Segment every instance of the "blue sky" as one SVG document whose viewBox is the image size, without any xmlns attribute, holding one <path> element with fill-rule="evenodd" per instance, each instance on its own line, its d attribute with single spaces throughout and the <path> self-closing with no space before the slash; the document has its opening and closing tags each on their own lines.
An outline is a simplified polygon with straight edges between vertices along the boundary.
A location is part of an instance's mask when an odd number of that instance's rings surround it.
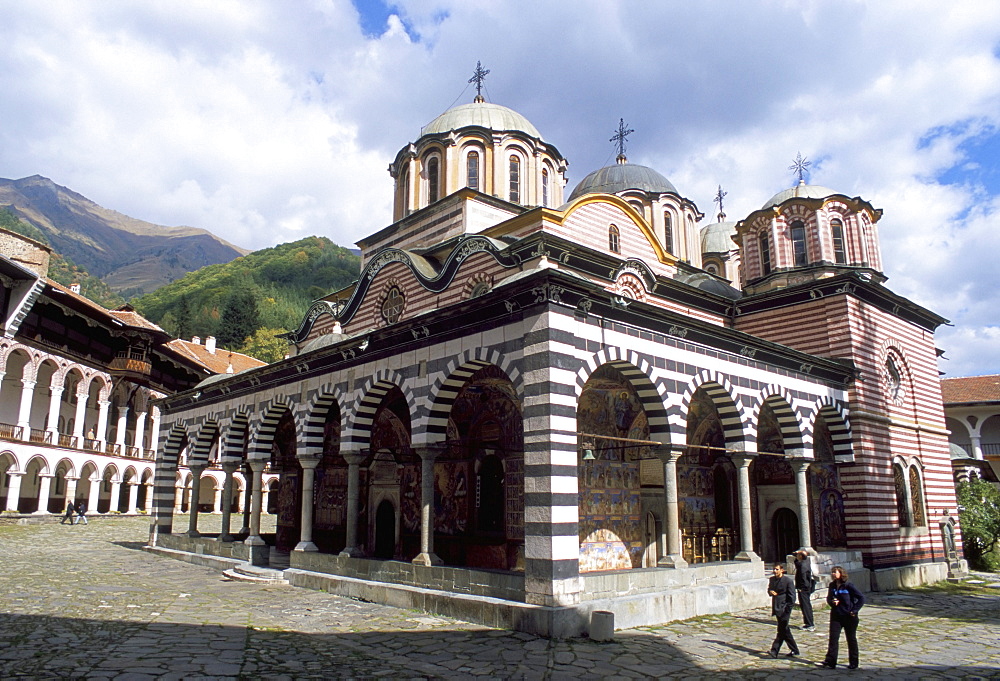
<svg viewBox="0 0 1000 681">
<path fill-rule="evenodd" d="M 569 159 L 567 194 L 588 172 L 614 161 L 611 136 L 620 118 L 637 131 L 629 137 L 628 159 L 659 170 L 712 220 L 715 188 L 724 186 L 728 218 L 738 220 L 794 181 L 788 167 L 798 152 L 812 160 L 810 181 L 867 199 L 885 212 L 879 226 L 888 287 L 952 320 L 938 335 L 947 376 L 1000 372 L 1000 228 L 1000 2 L 943 3 L 920 0 L 717 0 L 644 3 L 581 0 L 571 3 L 446 0 L 303 0 L 293 3 L 276 0 L 118 0 L 0 0 L 0 177 L 46 176 L 111 209 L 158 224 L 202 226 L 243 247 L 259 248 L 319 233 L 347 246 L 390 222 L 392 186 L 386 168 L 398 150 L 418 136 L 420 128 L 454 104 L 471 101 L 474 91 L 467 82 L 478 60 L 489 70 L 486 98 L 521 112 Z"/>
</svg>

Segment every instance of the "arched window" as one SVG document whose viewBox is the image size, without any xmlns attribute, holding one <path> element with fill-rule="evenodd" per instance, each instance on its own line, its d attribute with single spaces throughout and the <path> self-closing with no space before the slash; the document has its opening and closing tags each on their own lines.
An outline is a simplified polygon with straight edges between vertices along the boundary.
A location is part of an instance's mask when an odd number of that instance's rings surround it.
<svg viewBox="0 0 1000 681">
<path fill-rule="evenodd" d="M 470 151 L 467 156 L 467 181 L 466 186 L 470 188 L 478 190 L 480 189 L 479 180 L 480 157 L 478 151 Z"/>
<path fill-rule="evenodd" d="M 760 234 L 758 242 L 760 253 L 762 273 L 763 277 L 771 273 L 771 256 L 769 242 L 767 232 Z"/>
<path fill-rule="evenodd" d="M 438 200 L 439 196 L 439 162 L 437 157 L 431 157 L 427 163 L 428 200 L 428 203 L 432 203 Z"/>
<path fill-rule="evenodd" d="M 611 252 L 620 253 L 620 233 L 618 228 L 612 224 L 609 228 L 609 248 Z"/>
<path fill-rule="evenodd" d="M 666 211 L 664 213 L 664 247 L 667 252 L 673 255 L 674 253 L 674 237 L 673 232 L 672 215 Z"/>
<path fill-rule="evenodd" d="M 549 172 L 547 168 L 543 168 L 541 176 L 542 189 L 542 207 L 549 207 Z"/>
<path fill-rule="evenodd" d="M 796 221 L 791 224 L 790 230 L 793 249 L 794 266 L 806 266 L 808 259 L 805 231 L 805 225 L 800 221 Z"/>
<path fill-rule="evenodd" d="M 924 509 L 923 493 L 919 467 L 916 465 L 911 465 L 909 472 L 909 487 L 913 525 L 921 527 L 927 525 Z"/>
<path fill-rule="evenodd" d="M 509 158 L 509 201 L 515 203 L 520 203 L 520 186 L 521 182 L 520 175 L 520 158 L 512 154 Z"/>
<path fill-rule="evenodd" d="M 404 217 L 410 213 L 410 197 L 409 174 L 408 170 L 403 170 L 400 181 L 402 185 L 402 211 Z"/>
<path fill-rule="evenodd" d="M 900 527 L 908 527 L 912 525 L 912 520 L 909 513 L 908 504 L 908 493 L 906 483 L 906 477 L 902 465 L 898 463 L 893 465 L 893 477 L 896 496 L 898 523 Z"/>
<path fill-rule="evenodd" d="M 843 224 L 838 218 L 831 221 L 831 230 L 835 261 L 836 264 L 846 264 L 847 260 L 846 255 L 846 251 L 844 239 Z"/>
<path fill-rule="evenodd" d="M 924 501 L 923 485 L 920 465 L 916 462 L 906 465 L 898 461 L 893 464 L 893 475 L 899 523 L 899 527 L 927 527 L 926 511 Z"/>
</svg>

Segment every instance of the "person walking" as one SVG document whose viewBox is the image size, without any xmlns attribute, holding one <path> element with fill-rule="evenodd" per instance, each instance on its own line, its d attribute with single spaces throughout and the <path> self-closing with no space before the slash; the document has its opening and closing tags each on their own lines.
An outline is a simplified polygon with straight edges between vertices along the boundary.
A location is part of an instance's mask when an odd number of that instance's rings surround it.
<svg viewBox="0 0 1000 681">
<path fill-rule="evenodd" d="M 773 576 L 769 579 L 768 593 L 772 598 L 772 613 L 777 619 L 777 634 L 771 646 L 769 653 L 772 658 L 777 658 L 782 644 L 786 642 L 790 650 L 785 656 L 790 657 L 798 656 L 800 652 L 789 628 L 789 623 L 795 600 L 795 587 L 792 579 L 785 574 L 785 567 L 779 564 L 773 568 Z"/>
<path fill-rule="evenodd" d="M 831 569 L 832 581 L 828 589 L 827 602 L 831 607 L 829 640 L 827 653 L 823 662 L 816 665 L 832 669 L 836 668 L 839 650 L 839 642 L 841 631 L 845 633 L 848 646 L 848 668 L 853 670 L 859 668 L 859 649 L 856 635 L 859 622 L 858 613 L 865 603 L 864 595 L 849 581 L 847 572 L 839 565 Z"/>
<path fill-rule="evenodd" d="M 60 523 L 65 525 L 68 520 L 69 524 L 73 524 L 73 520 L 76 510 L 72 501 L 69 502 L 66 508 L 64 516 Z"/>
<path fill-rule="evenodd" d="M 77 515 L 76 524 L 90 525 L 86 517 L 86 505 L 83 501 L 77 503 Z"/>
<path fill-rule="evenodd" d="M 809 554 L 804 550 L 799 550 L 794 554 L 795 576 L 794 580 L 800 608 L 803 618 L 803 629 L 810 632 L 815 631 L 814 615 L 811 600 L 811 595 L 815 591 L 816 577 L 813 573 Z"/>
</svg>

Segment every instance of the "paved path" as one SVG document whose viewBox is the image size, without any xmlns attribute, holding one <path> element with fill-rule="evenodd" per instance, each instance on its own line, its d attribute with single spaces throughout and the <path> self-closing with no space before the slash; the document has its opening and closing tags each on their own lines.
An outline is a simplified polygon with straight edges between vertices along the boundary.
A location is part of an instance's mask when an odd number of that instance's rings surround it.
<svg viewBox="0 0 1000 681">
<path fill-rule="evenodd" d="M 287 586 L 268 586 L 226 581 L 215 571 L 139 551 L 148 534 L 148 521 L 140 518 L 92 518 L 90 526 L 61 526 L 56 520 L 34 525 L 0 524 L 0 677 L 115 679 L 265 678 L 539 678 L 576 680 L 667 676 L 686 679 L 814 675 L 832 679 L 848 672 L 814 669 L 825 652 L 825 635 L 794 630 L 805 659 L 771 659 L 763 655 L 776 629 L 767 612 L 760 610 L 619 632 L 614 643 L 599 644 L 585 639 L 554 641 Z M 982 584 L 875 596 L 862 615 L 862 671 L 850 674 L 856 678 L 1000 678 L 1000 589 Z M 209 516 L 201 526 L 207 531 L 216 520 Z M 828 615 L 820 610 L 817 619 L 824 626 Z M 177 526 L 186 528 L 186 518 L 177 518 Z"/>
</svg>

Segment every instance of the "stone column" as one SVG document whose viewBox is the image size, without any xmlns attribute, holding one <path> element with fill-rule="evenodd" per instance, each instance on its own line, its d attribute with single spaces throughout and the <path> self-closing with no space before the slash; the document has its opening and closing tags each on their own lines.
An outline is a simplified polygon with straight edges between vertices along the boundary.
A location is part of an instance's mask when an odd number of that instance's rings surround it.
<svg viewBox="0 0 1000 681">
<path fill-rule="evenodd" d="M 972 453 L 972 458 L 979 460 L 984 460 L 984 457 L 981 446 L 981 436 L 976 435 L 972 435 L 971 437 Z"/>
<path fill-rule="evenodd" d="M 682 453 L 665 446 L 658 449 L 656 453 L 664 466 L 664 516 L 663 531 L 666 537 L 664 554 L 658 561 L 658 567 L 684 568 L 688 566 L 683 557 L 681 542 L 676 465 Z"/>
<path fill-rule="evenodd" d="M 124 447 L 126 442 L 127 418 L 128 420 L 129 407 L 123 406 L 118 409 L 117 429 L 115 441 L 115 444 Z"/>
<path fill-rule="evenodd" d="M 438 454 L 436 450 L 428 448 L 421 448 L 416 451 L 421 459 L 421 551 L 412 561 L 415 565 L 431 566 L 444 564 L 442 560 L 434 553 L 434 493 L 435 489 L 434 464 Z"/>
<path fill-rule="evenodd" d="M 100 489 L 101 479 L 95 474 L 90 479 L 88 499 L 87 498 L 86 506 L 89 513 L 97 513 L 100 494 Z"/>
<path fill-rule="evenodd" d="M 183 513 L 184 486 L 182 481 L 175 482 L 174 512 L 178 514 Z"/>
<path fill-rule="evenodd" d="M 137 504 L 139 485 L 140 484 L 134 481 L 127 483 L 128 497 L 127 513 L 134 514 L 137 512 Z"/>
<path fill-rule="evenodd" d="M 252 511 L 253 479 L 253 474 L 248 464 L 244 461 L 243 465 L 244 481 L 244 492 L 242 502 L 243 524 L 240 531 L 240 535 L 249 535 L 250 531 L 250 520 Z"/>
<path fill-rule="evenodd" d="M 65 502 L 63 509 L 65 511 L 65 505 L 72 501 L 75 504 L 78 477 L 65 476 L 66 486 Z"/>
<path fill-rule="evenodd" d="M 95 438 L 98 442 L 97 447 L 103 450 L 107 441 L 107 428 L 110 405 L 110 401 L 104 400 L 98 401 L 98 421 L 95 430 Z"/>
<path fill-rule="evenodd" d="M 22 428 L 22 439 L 28 440 L 30 436 L 30 414 L 32 403 L 33 393 L 36 383 L 34 380 L 23 379 L 18 415 L 17 425 Z"/>
<path fill-rule="evenodd" d="M 119 505 L 121 488 L 122 482 L 111 481 L 111 487 L 109 505 L 108 511 L 111 512 L 117 511 Z"/>
<path fill-rule="evenodd" d="M 158 446 L 159 430 L 161 417 L 159 408 L 154 405 L 151 409 L 151 426 L 149 450 L 156 451 Z"/>
<path fill-rule="evenodd" d="M 143 483 L 146 488 L 145 502 L 144 509 L 147 513 L 151 513 L 153 505 L 153 497 L 154 485 L 149 483 Z"/>
<path fill-rule="evenodd" d="M 133 445 L 138 451 L 138 456 L 142 457 L 144 451 L 143 440 L 145 433 L 145 425 L 147 413 L 143 411 L 136 413 L 136 423 L 133 441 Z"/>
<path fill-rule="evenodd" d="M 252 497 L 249 532 L 249 535 L 244 543 L 250 546 L 262 546 L 266 544 L 260 536 L 260 520 L 262 501 L 262 473 L 266 462 L 262 460 L 250 460 L 249 463 L 252 473 Z"/>
<path fill-rule="evenodd" d="M 808 485 L 807 472 L 812 460 L 801 458 L 795 458 L 790 461 L 796 475 L 796 487 L 799 515 L 800 537 L 800 548 L 807 551 L 811 551 L 811 536 L 810 513 L 808 495 Z"/>
<path fill-rule="evenodd" d="M 76 392 L 77 402 L 74 414 L 74 426 L 72 434 L 76 439 L 78 448 L 83 448 L 84 444 L 83 441 L 85 430 L 86 407 L 88 395 L 86 392 Z"/>
<path fill-rule="evenodd" d="M 230 542 L 234 539 L 230 532 L 231 520 L 233 477 L 235 471 L 239 466 L 239 462 L 223 462 L 222 467 L 225 475 L 222 493 L 223 499 L 221 511 L 222 514 L 219 541 Z"/>
<path fill-rule="evenodd" d="M 753 528 L 751 512 L 751 504 L 749 478 L 749 467 L 755 456 L 747 454 L 735 454 L 731 457 L 737 468 L 740 509 L 741 551 L 735 556 L 735 560 L 760 561 L 759 557 L 753 550 Z"/>
<path fill-rule="evenodd" d="M 213 509 L 213 513 L 222 513 L 222 494 L 223 490 L 219 487 L 215 487 L 213 493 L 213 500 L 212 505 Z"/>
<path fill-rule="evenodd" d="M 59 433 L 58 428 L 58 424 L 61 396 L 64 391 L 64 387 L 50 387 L 51 393 L 49 405 L 47 432 L 51 434 L 53 444 L 59 445 L 58 437 Z"/>
<path fill-rule="evenodd" d="M 24 474 L 17 472 L 10 472 L 9 469 L 7 473 L 8 483 L 8 491 L 5 510 L 14 512 L 18 511 L 18 507 L 20 495 L 21 480 Z"/>
<path fill-rule="evenodd" d="M 318 548 L 312 540 L 314 505 L 314 491 L 315 469 L 319 462 L 319 457 L 300 457 L 298 461 L 302 469 L 301 527 L 300 542 L 295 546 L 295 551 L 317 552 Z"/>
<path fill-rule="evenodd" d="M 201 481 L 201 477 L 205 469 L 204 466 L 192 466 L 190 468 L 192 475 L 191 498 L 189 504 L 189 528 L 186 536 L 194 538 L 202 536 L 197 528 L 199 509 L 199 501 Z"/>
<path fill-rule="evenodd" d="M 348 481 L 346 523 L 346 536 L 345 547 L 340 555 L 347 557 L 360 557 L 362 552 L 359 546 L 358 537 L 359 501 L 360 493 L 360 465 L 365 457 L 361 452 L 354 453 L 344 452 L 343 455 L 348 464 Z"/>
<path fill-rule="evenodd" d="M 40 483 L 39 490 L 38 509 L 33 513 L 40 515 L 49 513 L 48 508 L 51 486 L 51 481 L 54 476 L 50 474 L 40 474 L 39 479 Z"/>
</svg>

